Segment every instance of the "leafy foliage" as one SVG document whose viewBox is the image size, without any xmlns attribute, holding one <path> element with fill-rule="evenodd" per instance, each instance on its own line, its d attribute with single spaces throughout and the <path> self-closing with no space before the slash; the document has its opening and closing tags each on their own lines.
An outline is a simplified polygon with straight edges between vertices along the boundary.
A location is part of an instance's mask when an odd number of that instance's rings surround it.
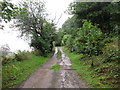
<svg viewBox="0 0 120 90">
<path fill-rule="evenodd" d="M 120 60 L 119 54 L 120 56 L 120 51 L 118 50 L 109 50 L 107 54 L 105 59 L 104 59 L 103 63 L 110 62 L 114 62 L 118 63 L 119 58 Z"/>
<path fill-rule="evenodd" d="M 46 23 L 45 27 L 44 25 L 42 32 L 41 30 L 42 35 L 41 33 L 42 36 L 37 36 L 37 34 L 34 34 L 31 41 L 31 46 L 35 48 L 37 51 L 38 49 L 38 51 L 40 55 L 44 55 L 44 56 L 48 53 L 52 51 L 53 45 L 52 41 L 53 43 L 55 32 L 54 34 L 55 29 L 56 28 L 52 27 L 52 25 L 48 23 Z"/>
<path fill-rule="evenodd" d="M 119 55 L 120 53 L 118 48 L 119 46 L 118 45 L 119 39 L 118 41 L 119 26 L 120 26 L 118 22 L 120 13 L 119 10 L 120 6 L 120 2 L 94 2 L 95 3 L 91 2 L 87 3 L 88 2 L 75 2 L 70 4 L 69 10 L 68 12 L 73 15 L 73 17 L 68 19 L 64 24 L 63 23 L 62 30 L 59 32 L 63 32 L 65 34 L 62 37 L 62 45 L 64 45 L 70 51 L 69 53 L 66 49 L 65 51 L 68 55 L 73 63 L 72 68 L 77 70 L 76 71 L 83 77 L 83 79 L 90 83 L 91 86 L 94 87 L 119 87 L 119 68 L 120 70 L 118 63 L 120 58 Z"/>
<path fill-rule="evenodd" d="M 101 49 L 104 45 L 104 43 L 100 42 L 102 39 L 102 35 L 103 35 L 101 31 L 98 27 L 91 24 L 91 22 L 89 22 L 85 20 L 84 21 L 82 28 L 78 28 L 75 30 L 76 29 L 72 29 L 70 30 L 76 31 L 78 32 L 71 33 L 69 36 L 69 34 L 65 35 L 64 36 L 62 41 L 64 46 L 65 44 L 69 49 L 70 51 L 74 51 L 78 53 L 88 54 L 89 56 L 94 55 L 98 55 L 102 53 Z M 74 33 L 75 33 L 77 34 L 75 35 Z"/>
<path fill-rule="evenodd" d="M 23 1 L 22 7 L 19 11 L 18 13 L 17 20 L 16 20 L 14 25 L 16 28 L 17 26 L 20 32 L 21 30 L 21 36 L 27 36 L 31 38 L 31 44 L 30 42 L 31 47 L 35 47 L 33 48 L 38 51 L 40 56 L 41 55 L 46 56 L 48 53 L 52 51 L 53 45 L 52 41 L 54 40 L 55 32 L 55 27 L 52 25 L 54 24 L 49 22 L 45 19 L 46 15 L 45 10 L 44 3 L 40 1 L 25 1 L 24 3 Z"/>
<path fill-rule="evenodd" d="M 73 14 L 76 19 L 80 21 L 82 19 L 92 20 L 90 21 L 95 24 L 99 24 L 99 26 L 103 33 L 107 33 L 108 34 L 113 33 L 117 33 L 118 31 L 118 29 L 115 29 L 115 28 L 120 26 L 119 23 L 118 19 L 119 20 L 120 13 L 119 8 L 120 10 L 120 2 L 73 2 L 75 3 L 71 3 L 69 9 L 69 13 Z"/>
<path fill-rule="evenodd" d="M 19 50 L 18 52 L 12 55 L 7 56 L 3 55 L 5 56 L 2 56 L 1 60 L 2 58 L 2 65 L 6 65 L 17 61 L 21 61 L 28 60 L 30 57 L 30 52 L 22 51 Z"/>
<path fill-rule="evenodd" d="M 30 59 L 29 58 L 28 52 L 22 51 L 24 52 L 20 51 L 16 54 L 15 55 L 14 59 L 17 61 L 22 61 Z"/>
<path fill-rule="evenodd" d="M 2 59 L 2 65 L 5 65 L 10 63 L 16 60 L 14 60 L 14 57 L 10 56 L 2 56 L 1 61 Z"/>
<path fill-rule="evenodd" d="M 64 47 L 64 49 L 63 49 L 66 54 L 68 55 L 71 60 L 72 64 L 73 63 L 71 67 L 73 68 L 71 69 L 75 69 L 78 74 L 80 74 L 80 77 L 84 80 L 88 82 L 91 88 L 119 88 L 119 83 L 120 85 L 119 78 L 120 73 L 119 71 L 120 69 L 117 61 L 115 64 L 114 62 L 107 62 L 105 63 L 101 62 L 101 58 L 102 56 L 102 60 L 103 62 L 105 58 L 109 56 L 102 54 L 98 56 L 96 56 L 92 58 L 83 58 L 84 56 L 84 54 L 78 54 L 72 53 L 67 50 L 68 49 Z M 89 66 L 91 63 L 90 59 L 93 59 L 96 64 L 97 64 L 96 67 L 91 67 Z M 108 50 L 107 52 L 109 52 Z"/>
<path fill-rule="evenodd" d="M 0 1 L 0 12 L 1 10 L 0 15 L 1 15 L 0 18 L 1 16 L 3 20 L 4 19 L 5 22 L 9 21 L 13 18 L 15 18 L 18 7 L 14 5 L 6 0 L 2 0 L 4 1 Z"/>
</svg>

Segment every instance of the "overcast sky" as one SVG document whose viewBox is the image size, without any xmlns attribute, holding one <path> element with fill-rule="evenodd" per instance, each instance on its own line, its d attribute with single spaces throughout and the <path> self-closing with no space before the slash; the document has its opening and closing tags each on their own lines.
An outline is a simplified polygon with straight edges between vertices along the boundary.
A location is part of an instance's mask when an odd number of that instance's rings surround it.
<svg viewBox="0 0 120 90">
<path fill-rule="evenodd" d="M 59 29 L 65 21 L 66 21 L 68 17 L 72 17 L 71 16 L 63 12 L 66 11 L 69 4 L 70 3 L 74 1 L 72 0 L 41 0 L 46 2 L 46 7 L 48 14 L 50 14 L 49 18 L 51 19 L 55 19 L 54 18 L 56 19 L 56 22 L 57 22 L 59 18 L 60 18 L 60 19 L 57 26 Z M 24 39 L 17 38 L 18 34 L 19 33 L 14 31 L 14 33 L 10 27 L 9 29 L 9 25 L 11 24 L 7 23 L 7 25 L 5 22 L 4 26 L 5 25 L 4 31 L 2 30 L 0 30 L 0 46 L 6 44 L 8 44 L 9 45 L 12 52 L 13 52 L 17 50 L 28 50 L 30 49 L 27 41 L 22 40 Z M 12 3 L 16 4 L 21 0 L 12 0 Z M 61 18 L 59 17 L 62 16 Z M 56 18 L 55 17 L 56 16 Z"/>
</svg>

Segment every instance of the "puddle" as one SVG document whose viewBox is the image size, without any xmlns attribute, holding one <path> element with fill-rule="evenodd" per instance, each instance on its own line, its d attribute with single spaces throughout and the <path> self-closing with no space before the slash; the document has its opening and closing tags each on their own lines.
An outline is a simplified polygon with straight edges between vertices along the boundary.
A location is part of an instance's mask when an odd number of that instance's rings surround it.
<svg viewBox="0 0 120 90">
<path fill-rule="evenodd" d="M 67 58 L 67 56 L 62 50 L 62 48 L 58 48 L 61 52 L 62 56 L 60 61 L 59 64 L 61 66 L 59 74 L 60 76 L 59 80 L 59 84 L 60 86 L 58 87 L 63 88 L 79 88 L 79 82 L 80 81 L 76 80 L 76 77 L 73 70 L 71 69 L 70 68 L 71 64 L 72 65 L 70 60 L 68 56 Z"/>
<path fill-rule="evenodd" d="M 68 66 L 70 67 L 72 65 L 70 60 L 67 56 L 62 50 L 60 47 L 59 49 L 61 52 L 62 56 L 61 60 L 59 64 L 59 65 L 63 66 L 61 65 Z"/>
</svg>

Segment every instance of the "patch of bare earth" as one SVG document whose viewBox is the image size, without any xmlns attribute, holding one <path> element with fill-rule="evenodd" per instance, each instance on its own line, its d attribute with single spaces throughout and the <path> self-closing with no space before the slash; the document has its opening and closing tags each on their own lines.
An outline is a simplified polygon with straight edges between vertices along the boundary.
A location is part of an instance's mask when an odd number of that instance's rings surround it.
<svg viewBox="0 0 120 90">
<path fill-rule="evenodd" d="M 31 75 L 28 78 L 20 87 L 21 88 L 88 88 L 88 84 L 85 82 L 81 80 L 80 79 L 78 75 L 74 70 L 70 69 L 71 64 L 72 65 L 70 60 L 67 56 L 62 50 L 61 48 L 56 48 L 55 51 L 54 55 L 53 56 L 49 61 L 44 64 L 37 70 Z M 59 71 L 57 72 L 53 70 L 50 69 L 53 65 L 57 65 L 55 64 L 59 64 L 61 67 Z M 59 61 L 56 57 L 58 50 L 59 49 L 61 51 L 62 55 L 61 57 L 62 57 Z"/>
</svg>

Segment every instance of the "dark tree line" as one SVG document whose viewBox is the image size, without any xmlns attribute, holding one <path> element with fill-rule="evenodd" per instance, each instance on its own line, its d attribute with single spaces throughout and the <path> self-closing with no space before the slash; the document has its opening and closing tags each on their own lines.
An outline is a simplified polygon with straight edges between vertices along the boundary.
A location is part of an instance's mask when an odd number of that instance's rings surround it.
<svg viewBox="0 0 120 90">
<path fill-rule="evenodd" d="M 119 30 L 120 22 L 119 24 L 120 16 L 120 2 L 74 2 L 69 5 L 68 12 L 69 14 L 73 15 L 72 17 L 65 21 L 65 22 L 62 26 L 62 27 L 58 33 L 58 40 L 55 41 L 61 45 L 65 45 L 70 51 L 74 51 L 74 52 L 86 54 L 89 56 L 102 54 L 103 53 L 102 50 L 104 47 L 106 42 L 107 42 L 111 41 L 112 41 L 111 37 L 116 37 L 120 34 L 119 33 L 120 28 Z M 109 38 L 108 41 L 107 40 L 106 38 Z"/>
<path fill-rule="evenodd" d="M 100 28 L 103 33 L 107 33 L 108 34 L 118 32 L 120 24 L 119 22 L 120 18 L 120 2 L 85 2 L 87 3 L 81 2 L 83 3 L 79 2 L 74 2 L 76 3 L 71 3 L 69 9 L 69 13 L 73 14 L 74 16 L 72 17 L 76 18 L 76 22 L 80 23 L 78 24 L 78 28 L 79 26 L 80 28 L 82 23 L 83 25 L 82 20 L 83 19 L 87 19 L 89 22 L 89 20 L 94 24 L 98 24 Z"/>
</svg>

